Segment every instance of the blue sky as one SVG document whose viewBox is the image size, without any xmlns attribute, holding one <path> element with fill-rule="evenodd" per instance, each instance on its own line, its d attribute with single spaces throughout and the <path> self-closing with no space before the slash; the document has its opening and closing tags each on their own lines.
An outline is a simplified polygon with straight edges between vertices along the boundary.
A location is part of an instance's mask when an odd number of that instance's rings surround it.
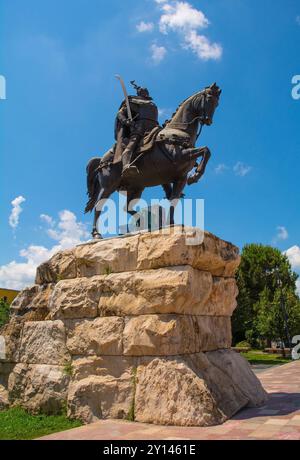
<svg viewBox="0 0 300 460">
<path fill-rule="evenodd" d="M 190 0 L 186 2 L 145 0 L 0 0 L 0 74 L 6 78 L 6 100 L 0 100 L 1 202 L 1 229 L 0 282 L 1 286 L 20 287 L 31 282 L 36 265 L 57 250 L 87 238 L 93 216 L 83 214 L 86 198 L 85 167 L 90 157 L 103 154 L 112 145 L 114 116 L 123 96 L 114 74 L 120 73 L 127 83 L 132 79 L 148 87 L 160 109 L 162 121 L 167 118 L 182 100 L 194 92 L 215 81 L 224 89 L 212 126 L 204 129 L 198 144 L 209 146 L 212 154 L 204 179 L 194 186 L 185 188 L 186 198 L 205 198 L 205 229 L 242 247 L 247 242 L 258 242 L 277 245 L 282 251 L 288 250 L 295 269 L 300 269 L 299 200 L 300 140 L 300 100 L 292 99 L 292 77 L 300 74 L 300 0 Z M 162 198 L 161 188 L 146 190 L 144 198 Z"/>
</svg>

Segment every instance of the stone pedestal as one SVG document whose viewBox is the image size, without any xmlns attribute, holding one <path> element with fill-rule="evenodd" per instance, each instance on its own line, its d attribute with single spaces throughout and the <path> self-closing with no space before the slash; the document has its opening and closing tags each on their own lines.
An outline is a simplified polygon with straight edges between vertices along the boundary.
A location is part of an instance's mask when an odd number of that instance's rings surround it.
<svg viewBox="0 0 300 460">
<path fill-rule="evenodd" d="M 6 360 L 0 361 L 0 404 L 19 404 L 34 412 L 42 410 L 48 413 L 58 412 L 67 405 L 69 415 L 89 423 L 102 418 L 120 418 L 158 424 L 207 426 L 222 423 L 243 407 L 264 404 L 266 394 L 245 360 L 231 349 L 231 316 L 236 304 L 237 289 L 234 274 L 239 262 L 238 248 L 206 232 L 203 241 L 199 240 L 195 229 L 176 227 L 155 232 L 90 242 L 59 253 L 37 268 L 36 285 L 22 291 L 12 304 L 12 319 L 2 332 L 6 343 Z"/>
</svg>

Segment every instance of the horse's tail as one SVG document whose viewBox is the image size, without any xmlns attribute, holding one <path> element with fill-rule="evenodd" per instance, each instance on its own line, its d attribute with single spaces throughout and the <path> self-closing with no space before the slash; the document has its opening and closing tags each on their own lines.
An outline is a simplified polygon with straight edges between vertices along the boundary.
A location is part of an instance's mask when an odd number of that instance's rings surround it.
<svg viewBox="0 0 300 460">
<path fill-rule="evenodd" d="M 87 194 L 89 199 L 85 208 L 85 213 L 91 212 L 95 205 L 99 195 L 100 190 L 100 186 L 98 178 L 98 169 L 102 158 L 97 158 L 97 157 L 90 160 L 88 164 L 86 169 L 87 175 Z"/>
</svg>

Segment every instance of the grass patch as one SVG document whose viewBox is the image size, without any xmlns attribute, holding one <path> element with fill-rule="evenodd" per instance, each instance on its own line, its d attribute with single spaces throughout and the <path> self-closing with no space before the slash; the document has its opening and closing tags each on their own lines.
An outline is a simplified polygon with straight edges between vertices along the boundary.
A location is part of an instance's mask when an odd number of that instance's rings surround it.
<svg viewBox="0 0 300 460">
<path fill-rule="evenodd" d="M 291 358 L 285 358 L 280 355 L 265 353 L 259 350 L 252 350 L 250 351 L 241 353 L 242 356 L 248 360 L 250 364 L 261 364 L 272 365 L 285 364 L 291 362 Z"/>
<path fill-rule="evenodd" d="M 23 409 L 18 407 L 0 411 L 0 440 L 29 440 L 53 433 L 81 426 L 81 422 L 77 420 L 70 420 L 64 415 L 49 416 L 41 414 L 42 415 L 32 415 Z"/>
<path fill-rule="evenodd" d="M 69 376 L 72 377 L 74 372 L 74 367 L 73 369 L 72 361 L 67 361 L 69 362 L 65 362 L 63 370 L 64 374 Z"/>
</svg>

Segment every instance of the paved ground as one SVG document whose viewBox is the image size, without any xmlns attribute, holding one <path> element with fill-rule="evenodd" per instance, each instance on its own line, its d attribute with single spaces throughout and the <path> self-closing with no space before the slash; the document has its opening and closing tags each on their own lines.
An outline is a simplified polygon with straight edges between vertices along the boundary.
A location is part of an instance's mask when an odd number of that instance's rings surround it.
<svg viewBox="0 0 300 460">
<path fill-rule="evenodd" d="M 254 439 L 300 440 L 300 361 L 272 368 L 259 373 L 258 377 L 269 394 L 269 400 L 264 407 L 243 410 L 227 422 L 220 426 L 206 428 L 196 427 L 186 427 L 158 426 L 115 420 L 106 420 L 97 422 L 93 424 L 48 436 L 41 439 L 72 440 L 121 440 L 226 440 L 231 439 L 239 440 Z"/>
</svg>

